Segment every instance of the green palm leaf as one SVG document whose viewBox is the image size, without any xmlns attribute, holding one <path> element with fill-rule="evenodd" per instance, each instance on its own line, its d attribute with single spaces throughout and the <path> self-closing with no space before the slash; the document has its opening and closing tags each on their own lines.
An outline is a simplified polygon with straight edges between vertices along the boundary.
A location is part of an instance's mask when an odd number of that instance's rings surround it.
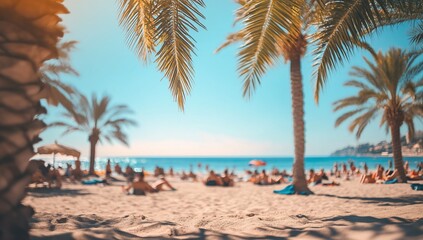
<svg viewBox="0 0 423 240">
<path fill-rule="evenodd" d="M 204 7 L 205 5 L 202 0 L 168 0 L 166 1 L 160 1 L 157 7 L 159 12 L 156 19 L 157 37 L 161 42 L 160 50 L 158 51 L 156 60 L 159 70 L 163 72 L 165 77 L 169 79 L 169 87 L 179 107 L 183 110 L 186 96 L 191 91 L 192 79 L 194 70 L 192 64 L 192 55 L 194 52 L 194 41 L 188 32 L 191 30 L 198 31 L 197 27 L 206 28 L 201 22 L 199 18 L 204 18 L 197 6 Z"/>
<path fill-rule="evenodd" d="M 316 78 L 315 87 L 315 100 L 318 101 L 320 92 L 324 85 L 329 74 L 335 67 L 338 64 L 342 65 L 345 60 L 348 60 L 354 49 L 358 45 L 362 42 L 365 35 L 373 31 L 375 27 L 379 25 L 383 18 L 387 17 L 388 12 L 388 8 L 393 6 L 395 1 L 391 0 L 345 0 L 343 1 L 333 0 L 324 1 L 326 13 L 322 21 L 318 26 L 318 31 L 314 36 L 317 47 L 313 54 L 316 56 L 314 66 L 316 67 L 315 74 Z"/>
<path fill-rule="evenodd" d="M 287 29 L 296 30 L 291 34 L 296 35 L 300 34 L 298 29 L 290 27 L 293 25 L 299 26 L 300 14 L 300 10 L 299 1 L 290 1 L 264 0 L 262 1 L 251 1 L 241 7 L 246 9 L 243 19 L 244 27 L 243 31 L 249 33 L 245 37 L 245 44 L 242 46 L 238 55 L 239 61 L 238 70 L 241 77 L 243 77 L 243 95 L 247 97 L 251 97 L 251 94 L 260 83 L 260 77 L 264 74 L 266 70 L 279 56 L 277 48 L 275 46 L 275 41 L 278 37 L 287 33 Z"/>
<path fill-rule="evenodd" d="M 138 55 L 143 61 L 147 62 L 150 55 L 155 51 L 156 43 L 156 28 L 155 24 L 156 6 L 156 0 L 120 0 L 120 23 L 126 31 L 127 41 L 129 46 L 136 51 Z"/>
</svg>

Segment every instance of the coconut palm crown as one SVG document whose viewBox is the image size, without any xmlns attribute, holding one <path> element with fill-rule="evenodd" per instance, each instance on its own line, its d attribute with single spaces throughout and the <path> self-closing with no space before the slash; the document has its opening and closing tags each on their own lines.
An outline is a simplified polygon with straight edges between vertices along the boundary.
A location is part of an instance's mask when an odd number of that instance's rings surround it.
<svg viewBox="0 0 423 240">
<path fill-rule="evenodd" d="M 111 100 L 108 96 L 104 96 L 99 99 L 94 93 L 90 101 L 85 96 L 80 95 L 79 99 L 73 108 L 74 110 L 63 113 L 64 118 L 71 120 L 71 122 L 67 121 L 54 122 L 50 126 L 58 126 L 66 128 L 63 134 L 68 134 L 77 131 L 88 133 L 89 135 L 88 141 L 90 142 L 90 159 L 89 174 L 94 176 L 95 172 L 94 170 L 96 151 L 96 146 L 98 142 L 103 142 L 104 140 L 110 143 L 115 139 L 125 145 L 128 145 L 127 135 L 124 133 L 123 128 L 129 126 L 135 126 L 136 122 L 133 120 L 125 117 L 126 114 L 132 113 L 126 105 L 111 105 L 110 100 Z"/>
<path fill-rule="evenodd" d="M 423 1 L 419 0 L 317 0 L 324 11 L 321 12 L 321 21 L 317 22 L 316 28 L 317 30 L 313 38 L 316 45 L 314 52 L 315 58 L 314 62 L 315 70 L 315 101 L 318 102 L 320 94 L 328 79 L 329 74 L 338 66 L 349 60 L 355 49 L 361 45 L 360 43 L 365 41 L 367 36 L 378 32 L 381 27 L 393 25 L 409 21 L 419 21 L 419 25 L 414 28 L 411 36 L 411 40 L 416 43 L 421 43 L 422 39 Z"/>
<path fill-rule="evenodd" d="M 386 126 L 386 130 L 391 132 L 393 148 L 393 155 L 395 163 L 395 167 L 399 172 L 401 182 L 406 182 L 406 178 L 402 159 L 400 127 L 404 124 L 407 126 L 409 139 L 413 138 L 414 132 L 414 119 L 421 119 L 423 116 L 423 79 L 421 75 L 423 71 L 423 61 L 417 61 L 422 52 L 407 51 L 395 48 L 392 48 L 385 54 L 379 51 L 378 53 L 371 51 L 375 62 L 372 62 L 365 57 L 364 58 L 368 68 L 354 67 L 349 74 L 355 78 L 346 82 L 345 86 L 358 88 L 358 92 L 356 95 L 339 100 L 334 103 L 334 111 L 338 111 L 347 108 L 349 110 L 341 115 L 336 121 L 335 126 L 338 126 L 348 119 L 352 119 L 348 129 L 352 132 L 355 131 L 358 139 L 361 136 L 363 131 L 376 116 L 381 115 L 381 119 L 380 126 Z"/>
</svg>

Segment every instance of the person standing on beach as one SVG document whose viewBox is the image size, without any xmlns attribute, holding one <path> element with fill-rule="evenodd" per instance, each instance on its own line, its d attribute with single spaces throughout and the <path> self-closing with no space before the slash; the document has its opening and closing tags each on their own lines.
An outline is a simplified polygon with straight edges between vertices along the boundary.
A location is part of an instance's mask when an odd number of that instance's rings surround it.
<svg viewBox="0 0 423 240">
<path fill-rule="evenodd" d="M 365 161 L 363 168 L 364 168 L 364 174 L 367 175 L 368 171 L 368 167 Z"/>
<path fill-rule="evenodd" d="M 110 159 L 107 160 L 107 161 L 105 173 L 106 173 L 106 178 L 109 178 L 112 172 L 111 168 Z"/>
</svg>

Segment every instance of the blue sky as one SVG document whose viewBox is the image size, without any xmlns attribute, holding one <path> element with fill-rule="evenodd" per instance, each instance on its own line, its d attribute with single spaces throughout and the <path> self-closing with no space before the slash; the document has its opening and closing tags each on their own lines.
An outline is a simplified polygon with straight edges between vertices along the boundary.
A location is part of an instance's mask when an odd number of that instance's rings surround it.
<svg viewBox="0 0 423 240">
<path fill-rule="evenodd" d="M 242 97 L 242 85 L 237 73 L 237 46 L 232 46 L 217 54 L 212 53 L 233 30 L 233 14 L 237 6 L 231 0 L 205 0 L 207 7 L 203 11 L 206 17 L 205 24 L 207 29 L 193 35 L 197 42 L 194 60 L 195 77 L 191 95 L 187 97 L 185 112 L 181 112 L 174 101 L 168 88 L 168 82 L 156 68 L 155 63 L 143 64 L 125 42 L 125 33 L 118 25 L 117 1 L 91 0 L 69 0 L 64 3 L 72 13 L 63 17 L 63 21 L 69 32 L 65 37 L 66 40 L 76 40 L 80 43 L 72 54 L 72 64 L 80 73 L 81 77 L 63 76 L 63 81 L 72 84 L 85 94 L 89 95 L 93 93 L 110 95 L 114 104 L 127 104 L 135 113 L 132 117 L 138 121 L 138 126 L 128 129 L 130 144 L 130 148 L 117 144 L 98 145 L 98 156 L 292 156 L 294 151 L 293 142 L 292 117 L 289 77 L 289 66 L 281 60 L 267 72 L 251 99 L 247 100 Z M 334 129 L 334 122 L 339 113 L 332 113 L 332 103 L 336 100 L 351 95 L 353 91 L 342 86 L 343 82 L 349 79 L 348 72 L 352 65 L 363 65 L 362 52 L 357 52 L 351 59 L 349 63 L 339 67 L 330 77 L 318 106 L 313 102 L 312 63 L 312 56 L 309 52 L 302 62 L 305 99 L 306 141 L 306 155 L 327 155 L 337 149 L 350 145 L 367 142 L 375 142 L 391 139 L 378 126 L 377 121 L 366 129 L 360 140 L 356 140 L 355 135 L 348 132 L 346 124 Z M 385 29 L 379 35 L 371 37 L 370 42 L 375 49 L 385 51 L 391 47 L 410 48 L 407 33 L 410 25 L 404 24 L 398 27 Z M 41 135 L 44 140 L 41 144 L 57 141 L 79 148 L 85 156 L 89 153 L 88 134 L 84 133 L 61 136 L 62 129 L 56 128 L 47 130 Z M 61 119 L 57 116 L 61 109 L 50 108 L 45 120 L 49 122 Z M 422 129 L 420 122 L 417 129 Z"/>
</svg>

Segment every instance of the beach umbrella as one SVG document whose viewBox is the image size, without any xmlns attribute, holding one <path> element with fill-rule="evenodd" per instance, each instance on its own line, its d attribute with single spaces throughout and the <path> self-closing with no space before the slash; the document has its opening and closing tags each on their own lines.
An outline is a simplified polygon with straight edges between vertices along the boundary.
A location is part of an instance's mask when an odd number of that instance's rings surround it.
<svg viewBox="0 0 423 240">
<path fill-rule="evenodd" d="M 55 155 L 58 154 L 66 155 L 76 157 L 78 160 L 80 156 L 80 152 L 77 150 L 70 147 L 65 146 L 57 143 L 56 141 L 54 144 L 51 144 L 39 147 L 37 150 L 37 153 L 40 154 L 53 154 L 53 167 L 55 163 Z"/>
<path fill-rule="evenodd" d="M 263 160 L 253 159 L 255 160 L 251 160 L 249 163 L 250 166 L 254 166 L 257 167 L 262 166 L 266 166 L 266 162 L 262 161 Z"/>
</svg>

